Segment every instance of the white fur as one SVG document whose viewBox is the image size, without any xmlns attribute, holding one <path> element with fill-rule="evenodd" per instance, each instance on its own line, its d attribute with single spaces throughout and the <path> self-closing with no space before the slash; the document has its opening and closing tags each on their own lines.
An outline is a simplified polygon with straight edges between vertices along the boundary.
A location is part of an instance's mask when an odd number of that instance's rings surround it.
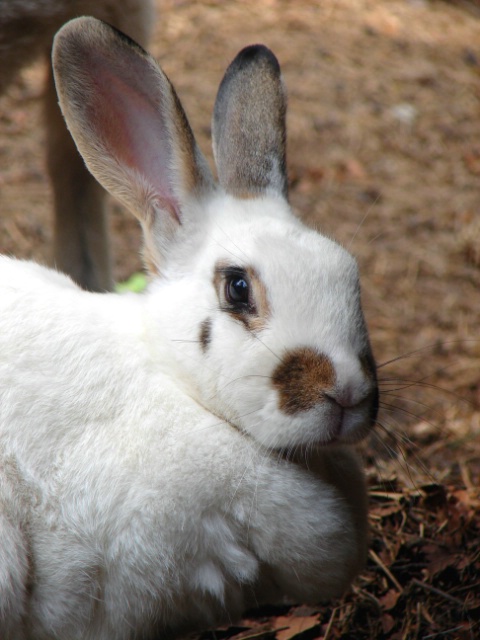
<svg viewBox="0 0 480 640">
<path fill-rule="evenodd" d="M 360 307 L 357 268 L 349 254 L 332 241 L 302 226 L 278 194 L 237 200 L 205 179 L 203 191 L 179 197 L 175 184 L 168 186 L 182 215 L 182 225 L 164 221 L 172 229 L 161 272 L 144 295 L 93 294 L 82 291 L 67 277 L 29 262 L 0 257 L 0 637 L 7 639 L 111 639 L 146 638 L 228 620 L 256 602 L 283 600 L 317 602 L 342 593 L 363 564 L 366 541 L 366 495 L 362 471 L 354 453 L 347 446 L 318 446 L 333 439 L 348 441 L 365 432 L 366 413 L 356 406 L 371 392 L 373 383 L 362 370 L 358 359 L 369 347 Z M 330 357 L 337 373 L 335 392 L 343 406 L 341 419 L 322 404 L 292 417 L 283 413 L 270 377 L 285 353 L 305 345 Z M 214 267 L 223 260 L 254 269 L 266 288 L 270 313 L 265 327 L 254 333 L 218 306 L 213 279 Z M 95 43 L 118 37 L 94 20 L 83 19 L 65 26 L 58 49 L 65 56 L 70 42 L 87 30 Z M 203 320 L 211 321 L 211 339 L 206 348 L 198 339 Z M 90 124 L 82 122 L 81 152 L 90 142 Z M 57 75 L 65 111 L 69 109 L 62 84 L 68 82 L 70 73 Z M 143 220 L 149 244 L 154 244 L 156 229 Z M 288 460 L 280 451 L 309 445 Z M 71 130 L 80 117 L 74 110 L 66 116 Z M 174 143 L 171 162 L 179 163 Z M 139 182 L 149 183 L 140 170 Z M 163 118 L 177 118 L 170 110 Z M 109 173 L 114 163 L 106 157 Z"/>
</svg>

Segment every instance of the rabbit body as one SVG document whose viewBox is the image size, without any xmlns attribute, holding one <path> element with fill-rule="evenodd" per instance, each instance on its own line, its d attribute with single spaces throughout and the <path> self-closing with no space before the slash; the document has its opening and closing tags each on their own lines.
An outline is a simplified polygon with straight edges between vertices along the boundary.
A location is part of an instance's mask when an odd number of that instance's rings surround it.
<svg viewBox="0 0 480 640">
<path fill-rule="evenodd" d="M 317 601 L 343 591 L 359 568 L 364 555 L 365 523 L 355 512 L 364 510 L 364 499 L 353 501 L 363 482 L 360 467 L 350 451 L 339 449 L 318 454 L 324 477 L 259 447 L 258 443 L 202 407 L 172 375 L 171 345 L 160 340 L 154 317 L 148 313 L 148 298 L 92 295 L 79 290 L 68 279 L 33 265 L 1 258 L 0 422 L 2 433 L 2 467 L 10 468 L 11 491 L 2 496 L 2 517 L 13 531 L 2 544 L 3 579 L 0 583 L 0 626 L 13 616 L 25 622 L 26 638 L 130 638 L 160 627 L 172 629 L 204 624 L 239 614 L 248 602 L 276 600 L 284 593 L 296 601 Z M 328 478 L 329 467 L 350 475 L 352 484 L 346 493 Z M 9 637 L 7 623 L 1 637 L 19 638 L 17 627 Z"/>
<path fill-rule="evenodd" d="M 152 638 L 230 620 L 255 603 L 269 601 L 317 602 L 343 593 L 363 564 L 366 548 L 366 489 L 361 466 L 349 445 L 368 433 L 375 420 L 377 397 L 375 370 L 361 309 L 357 268 L 354 259 L 336 243 L 307 228 L 293 215 L 286 200 L 283 87 L 274 55 L 263 47 L 247 48 L 230 64 L 217 96 L 214 119 L 214 147 L 221 185 L 216 185 L 198 149 L 175 92 L 163 72 L 138 46 L 96 19 L 83 18 L 67 24 L 56 37 L 54 65 L 61 106 L 77 145 L 94 175 L 138 216 L 145 233 L 145 258 L 154 276 L 146 293 L 121 295 L 84 292 L 67 277 L 29 262 L 0 257 L 0 637 L 13 640 Z"/>
</svg>

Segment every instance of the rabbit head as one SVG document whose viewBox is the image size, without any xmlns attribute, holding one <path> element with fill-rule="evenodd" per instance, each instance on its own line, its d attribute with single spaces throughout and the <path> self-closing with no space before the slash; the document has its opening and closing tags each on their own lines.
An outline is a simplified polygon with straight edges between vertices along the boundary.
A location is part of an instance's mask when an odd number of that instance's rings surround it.
<svg viewBox="0 0 480 640">
<path fill-rule="evenodd" d="M 151 321 L 152 355 L 203 406 L 266 447 L 286 449 L 304 445 L 355 442 L 365 435 L 375 422 L 378 400 L 375 366 L 361 307 L 358 271 L 354 258 L 337 243 L 304 226 L 288 205 L 285 151 L 285 93 L 277 60 L 265 46 L 255 45 L 241 51 L 226 71 L 216 99 L 213 121 L 214 154 L 218 173 L 218 185 L 198 147 L 176 93 L 165 74 L 139 46 L 109 26 L 92 18 L 79 18 L 65 25 L 55 37 L 53 59 L 56 84 L 62 111 L 79 150 L 93 175 L 134 213 L 143 227 L 145 261 L 153 277 L 145 299 Z"/>
</svg>

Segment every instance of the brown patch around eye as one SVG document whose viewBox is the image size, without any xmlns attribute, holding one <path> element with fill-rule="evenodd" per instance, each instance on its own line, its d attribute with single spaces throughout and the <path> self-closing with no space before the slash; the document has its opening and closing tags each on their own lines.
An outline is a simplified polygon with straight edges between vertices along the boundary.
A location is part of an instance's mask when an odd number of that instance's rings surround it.
<svg viewBox="0 0 480 640">
<path fill-rule="evenodd" d="M 211 334 L 212 324 L 211 320 L 208 318 L 201 323 L 200 328 L 199 340 L 203 351 L 206 352 L 207 349 L 211 341 Z"/>
<path fill-rule="evenodd" d="M 214 287 L 216 291 L 219 301 L 221 301 L 222 285 L 224 281 L 224 273 L 227 267 L 227 266 L 220 263 L 215 268 L 213 280 Z"/>
<path fill-rule="evenodd" d="M 246 269 L 252 289 L 252 293 L 255 304 L 256 313 L 252 315 L 249 321 L 249 329 L 253 331 L 259 331 L 265 327 L 271 314 L 267 296 L 267 292 L 264 284 L 255 270 L 251 267 Z"/>
<path fill-rule="evenodd" d="M 240 321 L 249 331 L 256 332 L 262 330 L 266 325 L 271 314 L 267 294 L 266 288 L 257 272 L 253 267 L 239 268 L 220 263 L 215 267 L 214 280 L 214 284 L 221 309 L 228 313 L 235 319 Z M 250 303 L 248 307 L 241 310 L 231 308 L 227 303 L 225 299 L 225 287 L 226 279 L 231 271 L 241 271 L 245 273 L 245 278 L 248 282 L 249 290 Z"/>
<path fill-rule="evenodd" d="M 272 376 L 272 381 L 280 396 L 280 408 L 284 413 L 291 415 L 311 409 L 324 398 L 325 393 L 333 389 L 336 378 L 334 367 L 328 357 L 309 348 L 299 348 L 286 354 Z"/>
</svg>

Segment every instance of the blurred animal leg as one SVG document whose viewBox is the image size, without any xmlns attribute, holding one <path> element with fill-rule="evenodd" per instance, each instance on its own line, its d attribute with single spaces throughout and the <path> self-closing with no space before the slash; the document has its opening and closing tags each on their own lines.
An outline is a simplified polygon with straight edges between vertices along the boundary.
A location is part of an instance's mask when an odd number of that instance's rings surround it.
<svg viewBox="0 0 480 640">
<path fill-rule="evenodd" d="M 68 274 L 83 288 L 93 291 L 107 291 L 113 288 L 106 213 L 106 193 L 93 177 L 87 169 L 67 129 L 59 108 L 52 74 L 50 71 L 45 94 L 45 111 L 47 134 L 47 166 L 53 189 L 54 205 L 54 259 L 56 268 Z"/>
</svg>

